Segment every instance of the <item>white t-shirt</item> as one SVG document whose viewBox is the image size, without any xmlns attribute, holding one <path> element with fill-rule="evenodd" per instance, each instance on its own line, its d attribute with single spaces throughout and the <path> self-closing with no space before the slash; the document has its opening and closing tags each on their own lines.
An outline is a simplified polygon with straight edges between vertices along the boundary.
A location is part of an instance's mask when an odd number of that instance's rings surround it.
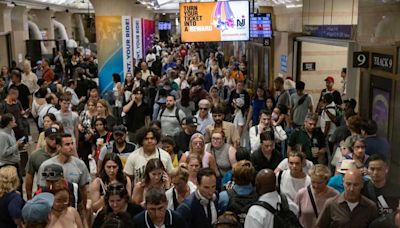
<svg viewBox="0 0 400 228">
<path fill-rule="evenodd" d="M 327 105 L 325 109 L 322 111 L 320 119 L 320 126 L 323 133 L 325 133 L 325 126 L 327 121 L 329 121 L 331 122 L 329 132 L 327 135 L 332 135 L 335 130 L 336 130 L 336 126 L 334 122 L 333 123 L 326 112 L 330 112 L 332 115 L 336 117 L 336 112 L 335 108 L 336 106 L 334 102 L 330 103 L 332 104 Z"/>
<path fill-rule="evenodd" d="M 235 116 L 233 122 L 236 128 L 238 128 L 240 126 L 244 126 L 245 123 L 243 114 L 241 110 L 239 110 L 235 112 Z"/>
<path fill-rule="evenodd" d="M 168 173 L 173 169 L 173 167 L 171 157 L 165 150 L 158 148 L 156 148 L 156 152 L 151 155 L 144 154 L 143 147 L 141 147 L 136 150 L 130 154 L 125 165 L 124 170 L 124 171 L 127 175 L 134 176 L 134 182 L 135 184 L 143 179 L 146 165 L 149 160 L 155 158 L 160 158 L 162 162 Z"/>
<path fill-rule="evenodd" d="M 300 189 L 305 187 L 311 184 L 311 178 L 307 175 L 303 178 L 293 178 L 290 173 L 290 170 L 284 170 L 282 174 L 280 185 L 280 187 L 281 193 L 286 194 L 287 198 L 294 202 L 295 197 L 297 193 Z M 279 174 L 278 176 L 277 174 L 277 184 L 278 182 Z"/>
<path fill-rule="evenodd" d="M 355 207 L 360 203 L 358 202 L 352 203 L 348 201 L 345 202 L 348 204 L 350 211 L 353 211 Z"/>
</svg>

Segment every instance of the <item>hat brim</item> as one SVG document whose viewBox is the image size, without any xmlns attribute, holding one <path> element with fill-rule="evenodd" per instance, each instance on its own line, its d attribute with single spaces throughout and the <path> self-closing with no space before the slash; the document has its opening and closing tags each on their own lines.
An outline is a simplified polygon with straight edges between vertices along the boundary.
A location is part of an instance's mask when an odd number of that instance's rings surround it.
<svg viewBox="0 0 400 228">
<path fill-rule="evenodd" d="M 45 180 L 48 181 L 56 181 L 60 179 L 61 178 L 63 178 L 63 176 L 53 176 L 51 177 L 46 177 Z"/>
</svg>

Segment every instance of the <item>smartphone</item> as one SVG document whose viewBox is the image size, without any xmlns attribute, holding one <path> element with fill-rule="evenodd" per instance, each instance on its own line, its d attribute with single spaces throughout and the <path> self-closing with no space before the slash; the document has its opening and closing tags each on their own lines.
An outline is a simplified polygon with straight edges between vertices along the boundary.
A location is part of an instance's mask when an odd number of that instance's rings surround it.
<svg viewBox="0 0 400 228">
<path fill-rule="evenodd" d="M 20 141 L 24 143 L 26 143 L 28 141 L 26 136 L 21 137 L 18 141 Z"/>
</svg>

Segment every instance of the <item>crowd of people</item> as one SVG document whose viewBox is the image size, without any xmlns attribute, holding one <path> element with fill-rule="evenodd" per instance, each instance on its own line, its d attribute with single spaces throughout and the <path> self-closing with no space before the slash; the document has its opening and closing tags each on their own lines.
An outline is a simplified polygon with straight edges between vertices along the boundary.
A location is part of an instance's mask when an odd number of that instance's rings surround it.
<svg viewBox="0 0 400 228">
<path fill-rule="evenodd" d="M 399 196 L 388 179 L 390 159 L 390 144 L 385 138 L 377 135 L 378 127 L 374 120 L 361 118 L 357 111 L 357 101 L 346 97 L 346 86 L 336 90 L 334 77 L 327 75 L 319 100 L 314 102 L 303 81 L 295 81 L 291 78 L 275 77 L 270 89 L 265 81 L 254 82 L 248 70 L 246 56 L 225 56 L 222 48 L 211 44 L 175 44 L 156 42 L 143 59 L 134 61 L 132 72 L 111 75 L 114 84 L 112 90 L 100 95 L 97 84 L 97 62 L 95 54 L 77 49 L 73 54 L 65 56 L 61 52 L 52 60 L 46 59 L 33 63 L 27 58 L 20 69 L 16 66 L 2 68 L 0 79 L 0 227 L 105 227 L 160 227 L 222 228 L 303 227 L 307 228 L 348 227 L 400 227 Z M 29 142 L 36 142 L 35 149 L 30 151 L 26 166 L 22 167 L 20 154 Z M 32 136 L 32 120 L 40 133 L 37 138 Z M 346 82 L 346 68 L 341 75 Z"/>
</svg>

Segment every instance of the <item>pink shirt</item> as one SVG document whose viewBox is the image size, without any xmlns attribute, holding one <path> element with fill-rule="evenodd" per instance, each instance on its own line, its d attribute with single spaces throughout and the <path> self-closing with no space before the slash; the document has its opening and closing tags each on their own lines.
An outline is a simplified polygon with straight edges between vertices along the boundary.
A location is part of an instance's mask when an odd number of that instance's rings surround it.
<svg viewBox="0 0 400 228">
<path fill-rule="evenodd" d="M 300 189 L 295 198 L 295 202 L 299 207 L 299 220 L 301 224 L 302 224 L 304 228 L 312 228 L 316 227 L 316 223 L 317 219 L 315 215 L 309 195 L 307 189 L 307 187 Z M 311 188 L 315 203 L 316 203 L 318 214 L 320 214 L 326 201 L 326 200 L 339 194 L 337 191 L 332 188 L 328 186 L 328 190 L 324 193 L 320 194 L 317 199 L 313 190 L 312 188 Z"/>
</svg>

